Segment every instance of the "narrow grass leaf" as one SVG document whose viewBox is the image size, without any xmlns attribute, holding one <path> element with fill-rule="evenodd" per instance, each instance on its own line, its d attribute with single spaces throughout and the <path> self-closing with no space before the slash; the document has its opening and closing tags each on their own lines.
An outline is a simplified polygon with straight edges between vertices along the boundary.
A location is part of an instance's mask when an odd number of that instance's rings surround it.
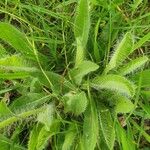
<svg viewBox="0 0 150 150">
<path fill-rule="evenodd" d="M 127 135 L 125 131 L 121 126 L 120 124 L 116 124 L 116 131 L 118 136 L 119 142 L 120 144 L 121 142 L 121 149 L 124 150 L 129 150 L 131 145 L 131 143 L 128 139 Z"/>
<path fill-rule="evenodd" d="M 136 43 L 135 44 L 133 48 L 133 51 L 139 48 L 150 39 L 150 33 L 148 33 L 143 37 Z"/>
<path fill-rule="evenodd" d="M 22 113 L 22 112 L 19 113 L 15 115 L 15 114 L 8 117 L 4 119 L 0 122 L 0 129 L 5 127 L 21 119 L 23 119 L 29 116 L 37 114 L 45 109 L 45 107 L 40 107 L 42 108 L 39 108 L 27 111 Z"/>
<path fill-rule="evenodd" d="M 133 79 L 135 83 L 138 83 L 140 78 L 141 80 L 141 87 L 150 87 L 150 69 L 146 69 L 148 70 L 145 70 L 136 74 L 135 73 L 132 77 L 132 81 Z"/>
<path fill-rule="evenodd" d="M 9 149 L 14 150 L 26 150 L 26 148 L 22 146 L 17 143 L 14 143 L 14 141 L 9 139 L 4 136 L 5 135 L 0 134 L 0 149 L 3 150 L 11 150 Z"/>
<path fill-rule="evenodd" d="M 149 143 L 150 141 L 150 135 L 145 132 L 143 128 L 138 125 L 132 118 L 131 120 L 130 120 L 134 127 L 141 132 L 141 133 L 145 138 Z"/>
</svg>

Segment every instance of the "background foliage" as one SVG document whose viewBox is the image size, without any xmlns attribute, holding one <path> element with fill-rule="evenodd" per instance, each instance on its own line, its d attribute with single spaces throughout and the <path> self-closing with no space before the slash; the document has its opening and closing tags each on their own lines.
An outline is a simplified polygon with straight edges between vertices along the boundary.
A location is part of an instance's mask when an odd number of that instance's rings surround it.
<svg viewBox="0 0 150 150">
<path fill-rule="evenodd" d="M 149 149 L 150 145 L 150 106 L 149 102 L 150 98 L 150 73 L 149 58 L 150 54 L 149 45 L 150 34 L 149 29 L 150 24 L 149 1 L 145 0 L 124 1 L 124 0 L 53 0 L 50 1 L 46 0 L 0 0 L 0 90 L 0 150 L 41 150 L 45 149 L 62 150 L 107 150 L 117 149 L 122 150 Z"/>
</svg>

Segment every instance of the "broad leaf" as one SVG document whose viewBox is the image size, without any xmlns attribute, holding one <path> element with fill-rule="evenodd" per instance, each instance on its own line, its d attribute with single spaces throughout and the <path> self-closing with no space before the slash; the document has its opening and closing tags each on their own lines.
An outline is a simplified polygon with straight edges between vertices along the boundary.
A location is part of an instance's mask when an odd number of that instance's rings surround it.
<svg viewBox="0 0 150 150">
<path fill-rule="evenodd" d="M 109 149 L 112 150 L 114 146 L 115 140 L 115 133 L 114 126 L 114 122 L 111 116 L 110 112 L 107 108 L 103 107 L 100 107 L 99 114 L 99 119 L 100 119 L 99 121 L 100 125 L 100 129 L 101 129 L 106 143 Z"/>
<path fill-rule="evenodd" d="M 45 148 L 48 144 L 48 140 L 54 135 L 55 135 L 59 132 L 59 128 L 60 122 L 58 120 L 54 120 L 53 123 L 52 123 L 50 128 L 48 132 L 48 130 L 46 130 L 45 126 L 41 129 L 37 138 L 37 141 L 36 150 L 41 150 Z"/>
<path fill-rule="evenodd" d="M 12 114 L 11 110 L 9 109 L 6 103 L 2 100 L 1 102 L 0 100 L 0 121 L 1 119 L 1 118 Z"/>
<path fill-rule="evenodd" d="M 121 76 L 117 75 L 109 74 L 110 75 L 106 75 L 97 77 L 91 81 L 91 87 L 92 87 L 98 90 L 105 89 L 117 92 L 130 97 L 134 96 L 135 92 L 135 86 L 129 81 L 125 78 Z"/>
<path fill-rule="evenodd" d="M 48 72 L 45 72 L 47 76 L 51 82 L 52 83 L 52 87 L 51 87 L 53 91 L 55 94 L 66 93 L 70 91 L 71 90 L 75 90 L 75 86 L 68 81 L 68 80 L 63 77 L 65 76 L 62 76 L 56 73 L 52 72 L 48 71 L 50 72 L 46 71 Z M 43 74 L 42 72 L 34 72 L 30 74 L 35 78 L 36 77 L 42 85 L 46 86 L 46 87 L 50 88 L 50 84 L 48 82 L 46 78 Z"/>
<path fill-rule="evenodd" d="M 64 96 L 64 102 L 63 100 L 64 104 L 64 107 L 66 112 L 71 112 L 75 114 L 75 115 L 79 115 L 85 111 L 87 106 L 87 98 L 85 93 L 83 92 L 79 92 L 81 93 L 69 93 Z"/>
<path fill-rule="evenodd" d="M 36 68 L 31 66 L 22 56 L 18 55 L 14 55 L 10 56 L 6 56 L 0 59 L 0 71 L 19 71 L 34 72 L 38 70 Z"/>
<path fill-rule="evenodd" d="M 29 93 L 26 95 L 24 95 L 14 100 L 11 104 L 9 108 L 13 111 L 15 112 L 16 111 L 26 110 L 26 111 L 31 109 L 32 108 L 36 107 L 37 105 L 42 104 L 50 99 L 50 95 L 46 95 L 43 93 Z"/>
<path fill-rule="evenodd" d="M 116 113 L 128 113 L 133 110 L 134 106 L 135 105 L 131 102 L 132 101 L 127 98 L 122 96 L 117 96 L 116 99 L 116 104 L 115 109 Z"/>
<path fill-rule="evenodd" d="M 44 111 L 40 113 L 39 113 L 37 118 L 39 122 L 43 123 L 45 126 L 45 128 L 48 132 L 49 130 L 51 125 L 52 125 L 54 118 L 54 105 L 52 104 L 48 104 L 50 105 L 47 105 Z"/>
<path fill-rule="evenodd" d="M 71 125 L 70 125 L 69 129 L 65 135 L 65 139 L 62 147 L 62 150 L 71 150 L 71 148 L 73 144 L 77 133 L 75 124 Z"/>
<path fill-rule="evenodd" d="M 111 70 L 117 67 L 122 64 L 122 63 L 128 56 L 132 51 L 133 45 L 133 38 L 130 32 L 129 32 L 125 34 L 122 40 L 117 46 L 115 51 L 112 56 L 108 65 L 105 70 L 104 69 L 105 74 L 109 72 Z"/>
<path fill-rule="evenodd" d="M 70 73 L 72 78 L 73 78 L 76 84 L 80 84 L 82 82 L 82 78 L 89 73 L 98 69 L 100 67 L 98 65 L 90 61 L 83 61 L 83 62 L 76 67 L 77 68 L 72 69 Z"/>
<path fill-rule="evenodd" d="M 80 0 L 78 6 L 76 14 L 75 24 L 74 31 L 75 36 L 77 43 L 76 61 L 76 66 L 82 62 L 84 58 L 85 53 L 84 50 L 85 52 L 85 47 L 87 43 L 89 31 L 90 26 L 90 22 L 89 7 L 89 1 L 87 0 Z"/>
<path fill-rule="evenodd" d="M 83 149 L 95 150 L 93 149 L 95 149 L 98 138 L 99 129 L 98 120 L 98 115 L 95 103 L 93 99 L 91 99 L 90 98 L 88 107 L 84 115 L 85 116 L 84 120 L 83 129 L 83 138 L 81 143 L 81 147 L 83 147 Z"/>
</svg>

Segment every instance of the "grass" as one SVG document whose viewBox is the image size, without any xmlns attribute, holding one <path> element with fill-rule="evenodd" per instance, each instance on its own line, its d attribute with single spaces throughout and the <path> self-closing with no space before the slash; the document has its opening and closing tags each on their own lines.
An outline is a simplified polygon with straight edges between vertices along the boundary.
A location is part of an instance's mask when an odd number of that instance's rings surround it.
<svg viewBox="0 0 150 150">
<path fill-rule="evenodd" d="M 46 0 L 34 1 L 28 0 L 24 1 L 20 0 L 0 0 L 0 7 L 0 78 L 0 150 L 7 150 L 11 149 L 18 150 L 46 150 L 50 149 L 55 150 L 110 150 L 117 149 L 122 150 L 149 149 L 150 145 L 150 119 L 150 106 L 149 102 L 150 96 L 150 74 L 149 59 L 150 53 L 149 48 L 150 32 L 149 27 L 150 21 L 149 4 L 148 0 L 136 0 L 132 1 L 114 0 L 105 1 L 99 0 L 70 0 L 64 1 L 54 0 L 50 1 Z"/>
</svg>

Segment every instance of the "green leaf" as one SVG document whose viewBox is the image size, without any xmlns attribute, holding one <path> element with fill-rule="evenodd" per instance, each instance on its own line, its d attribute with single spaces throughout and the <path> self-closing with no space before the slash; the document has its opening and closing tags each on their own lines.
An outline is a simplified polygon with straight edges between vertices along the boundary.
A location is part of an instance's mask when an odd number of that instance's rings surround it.
<svg viewBox="0 0 150 150">
<path fill-rule="evenodd" d="M 12 114 L 11 110 L 9 109 L 6 103 L 2 100 L 1 102 L 0 100 L 0 118 L 3 117 L 7 116 Z"/>
<path fill-rule="evenodd" d="M 150 39 L 150 33 L 147 34 L 143 37 L 134 45 L 133 50 L 134 52 L 134 50 L 139 48 L 146 42 Z"/>
<path fill-rule="evenodd" d="M 66 112 L 71 112 L 75 114 L 75 115 L 79 115 L 85 111 L 87 106 L 87 98 L 85 92 L 75 93 L 69 92 L 71 93 L 67 93 L 63 98 L 64 98 L 64 107 Z"/>
<path fill-rule="evenodd" d="M 0 73 L 0 79 L 11 79 L 9 80 L 16 79 L 21 79 L 26 78 L 30 76 L 30 74 L 26 72 L 16 72 L 14 73 Z"/>
<path fill-rule="evenodd" d="M 48 132 L 48 130 L 46 130 L 45 126 L 43 126 L 39 133 L 38 138 L 37 136 L 37 141 L 38 141 L 36 146 L 36 150 L 43 150 L 48 144 L 48 139 L 49 141 L 52 136 L 57 134 L 59 130 L 60 126 L 59 128 L 60 124 L 61 123 L 57 120 L 54 120 L 53 123 L 52 123 L 50 128 Z"/>
<path fill-rule="evenodd" d="M 105 89 L 113 91 L 117 91 L 115 92 L 120 93 L 122 94 L 130 97 L 134 96 L 135 92 L 135 86 L 129 81 L 125 78 L 121 76 L 117 75 L 110 74 L 108 75 L 100 76 L 95 78 L 92 80 L 90 85 L 92 85 L 90 86 L 98 90 Z"/>
<path fill-rule="evenodd" d="M 87 44 L 88 37 L 90 25 L 90 21 L 89 8 L 89 1 L 87 0 L 80 0 L 78 6 L 76 13 L 76 16 L 74 28 L 74 32 L 77 43 L 76 61 L 76 66 L 82 62 L 84 58 L 85 52 L 84 52 L 86 44 Z"/>
<path fill-rule="evenodd" d="M 50 95 L 46 95 L 43 93 L 29 93 L 26 95 L 20 96 L 19 98 L 15 99 L 14 100 L 11 104 L 9 108 L 14 112 L 18 110 L 26 110 L 26 111 L 31 109 L 32 108 L 36 107 L 37 105 L 42 104 L 50 99 L 51 96 Z"/>
<path fill-rule="evenodd" d="M 146 112 L 149 117 L 150 115 L 150 105 L 146 104 L 141 104 L 143 103 L 139 102 L 140 107 Z"/>
<path fill-rule="evenodd" d="M 101 106 L 99 112 L 99 117 L 100 129 L 101 129 L 106 143 L 109 149 L 112 150 L 114 146 L 115 140 L 115 133 L 114 126 L 114 122 L 111 116 L 110 111 L 106 108 Z"/>
<path fill-rule="evenodd" d="M 3 71 L 19 71 L 34 72 L 38 70 L 36 68 L 31 66 L 22 56 L 18 55 L 13 55 L 11 56 L 6 56 L 0 59 L 0 70 Z"/>
<path fill-rule="evenodd" d="M 98 115 L 95 103 L 93 99 L 91 99 L 90 98 L 89 103 L 87 110 L 86 110 L 84 115 L 85 117 L 84 116 L 83 132 L 83 136 L 81 144 L 81 147 L 83 147 L 83 150 L 85 149 L 85 150 L 89 149 L 90 150 L 94 150 L 96 148 L 96 144 L 98 139 L 99 128 L 98 121 Z"/>
<path fill-rule="evenodd" d="M 25 148 L 20 145 L 15 143 L 11 140 L 0 134 L 0 149 L 3 150 L 26 150 L 26 148 Z"/>
<path fill-rule="evenodd" d="M 72 78 L 74 79 L 75 83 L 79 85 L 80 83 L 81 85 L 82 79 L 83 77 L 93 71 L 97 70 L 99 67 L 98 65 L 90 61 L 83 61 L 83 62 L 79 64 L 76 68 L 72 69 L 70 73 Z"/>
<path fill-rule="evenodd" d="M 118 96 L 116 97 L 116 101 L 115 112 L 118 113 L 128 113 L 133 110 L 134 106 L 134 104 L 127 98 L 122 96 Z"/>
<path fill-rule="evenodd" d="M 110 60 L 110 61 L 107 66 L 105 70 L 104 71 L 105 74 L 109 72 L 111 70 L 117 67 L 122 64 L 122 63 L 128 56 L 132 51 L 133 45 L 133 38 L 130 32 L 127 32 L 124 36 L 122 40 L 117 46 L 115 51 Z"/>
<path fill-rule="evenodd" d="M 52 83 L 53 86 L 51 87 L 52 89 L 55 94 L 66 93 L 70 91 L 70 90 L 74 90 L 76 89 L 74 85 L 70 83 L 67 79 L 64 78 L 64 76 L 58 74 L 53 72 L 48 71 L 46 72 L 45 72 L 47 76 Z M 45 77 L 42 72 L 31 72 L 33 73 L 29 73 L 35 78 L 36 76 L 40 82 L 40 83 L 48 88 L 50 88 L 49 82 L 48 84 L 46 77 Z"/>
<path fill-rule="evenodd" d="M 145 90 L 141 91 L 142 96 L 146 99 L 148 99 L 146 100 L 150 99 L 150 90 Z"/>
<path fill-rule="evenodd" d="M 18 51 L 22 53 L 28 58 L 35 60 L 36 60 L 33 52 L 32 47 L 29 43 L 25 35 L 18 30 L 14 27 L 11 25 L 10 24 L 1 22 L 0 25 L 0 38 L 8 43 Z"/>
<path fill-rule="evenodd" d="M 129 150 L 131 146 L 132 142 L 131 144 L 131 141 L 129 141 L 127 135 L 125 131 L 121 126 L 120 124 L 116 124 L 116 130 L 119 140 L 119 141 L 121 144 L 122 150 Z"/>
<path fill-rule="evenodd" d="M 144 127 L 141 127 L 132 119 L 130 120 L 134 127 L 141 132 L 141 133 L 145 138 L 149 143 L 150 141 L 150 135 L 145 132 L 143 128 Z"/>
<path fill-rule="evenodd" d="M 40 113 L 39 113 L 37 118 L 39 122 L 43 123 L 45 126 L 45 128 L 48 132 L 50 128 L 50 126 L 51 126 L 54 119 L 54 105 L 52 104 L 48 104 L 50 105 L 47 105 L 44 111 Z"/>
<path fill-rule="evenodd" d="M 62 147 L 62 150 L 71 150 L 71 148 L 75 139 L 77 133 L 75 124 L 71 124 L 69 128 L 69 129 L 65 135 L 65 139 Z"/>
<path fill-rule="evenodd" d="M 4 58 L 2 57 L 5 56 L 7 53 L 3 46 L 0 44 L 0 58 Z"/>
<path fill-rule="evenodd" d="M 134 80 L 134 82 L 138 83 L 140 78 L 141 82 L 141 87 L 148 87 L 149 89 L 150 85 L 150 69 L 146 69 L 148 70 L 145 70 L 136 74 L 132 76 L 132 80 Z"/>
<path fill-rule="evenodd" d="M 36 146 L 37 144 L 38 138 L 37 138 L 41 129 L 41 126 L 37 125 L 39 126 L 35 125 L 32 130 L 29 137 L 28 146 L 28 150 L 36 150 Z"/>
<path fill-rule="evenodd" d="M 33 115 L 37 114 L 41 112 L 45 109 L 44 105 L 43 107 L 35 109 L 30 110 L 25 112 L 19 112 L 16 114 L 11 115 L 8 117 L 3 119 L 3 117 L 0 123 L 0 129 L 5 127 L 21 119 L 23 119 L 32 115 Z"/>
<path fill-rule="evenodd" d="M 127 65 L 126 63 L 120 70 L 119 68 L 119 72 L 118 70 L 119 74 L 124 75 L 126 75 L 133 72 L 138 69 L 142 67 L 142 65 L 143 67 L 145 63 L 149 61 L 147 60 L 149 60 L 147 56 L 142 56 L 144 57 L 140 57 L 130 61 Z"/>
</svg>

